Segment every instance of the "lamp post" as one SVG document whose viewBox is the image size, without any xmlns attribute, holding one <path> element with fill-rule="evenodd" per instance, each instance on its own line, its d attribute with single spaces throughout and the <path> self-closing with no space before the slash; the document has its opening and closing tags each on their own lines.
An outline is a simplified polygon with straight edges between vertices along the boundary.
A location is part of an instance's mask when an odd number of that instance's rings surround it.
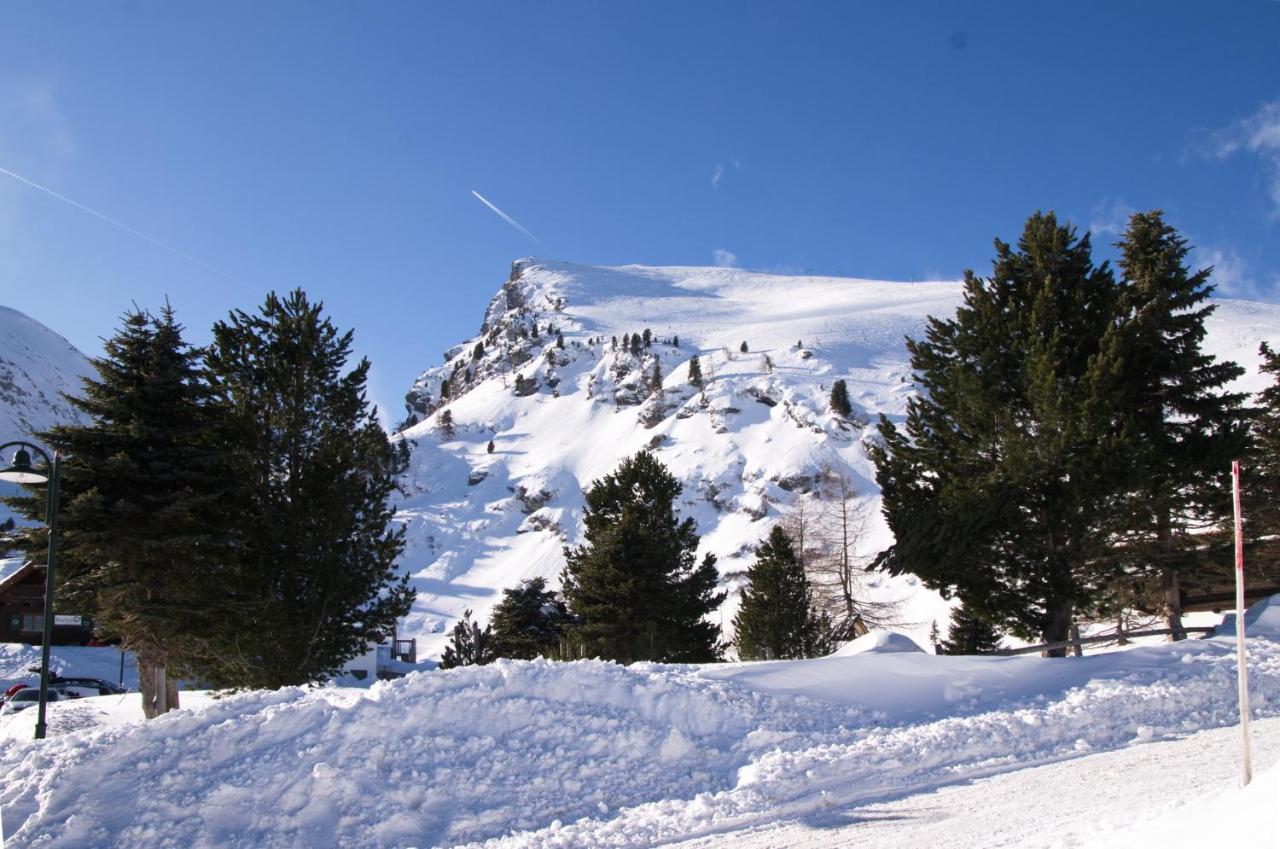
<svg viewBox="0 0 1280 849">
<path fill-rule="evenodd" d="M 57 507 L 59 492 L 61 453 L 55 450 L 52 460 L 45 451 L 30 443 L 15 441 L 0 445 L 0 456 L 10 448 L 17 447 L 11 465 L 0 470 L 0 480 L 22 484 L 49 483 L 46 493 L 46 522 L 49 532 L 48 550 L 46 561 L 46 583 L 42 621 L 43 633 L 38 709 L 35 739 L 43 739 L 46 735 L 46 710 L 48 695 L 50 652 L 53 629 L 54 561 L 57 538 Z M 38 471 L 32 466 L 30 450 L 39 455 L 51 471 L 47 474 Z"/>
</svg>

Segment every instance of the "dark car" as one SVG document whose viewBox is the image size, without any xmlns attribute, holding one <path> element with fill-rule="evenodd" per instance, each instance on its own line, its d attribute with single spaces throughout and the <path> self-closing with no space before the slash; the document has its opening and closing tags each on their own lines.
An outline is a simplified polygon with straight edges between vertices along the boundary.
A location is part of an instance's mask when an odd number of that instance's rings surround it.
<svg viewBox="0 0 1280 849">
<path fill-rule="evenodd" d="M 51 691 L 55 690 L 70 698 L 78 698 L 88 696 L 98 696 L 117 695 L 125 693 L 126 689 L 115 684 L 101 679 L 85 677 L 59 677 L 50 683 L 49 687 Z"/>
</svg>

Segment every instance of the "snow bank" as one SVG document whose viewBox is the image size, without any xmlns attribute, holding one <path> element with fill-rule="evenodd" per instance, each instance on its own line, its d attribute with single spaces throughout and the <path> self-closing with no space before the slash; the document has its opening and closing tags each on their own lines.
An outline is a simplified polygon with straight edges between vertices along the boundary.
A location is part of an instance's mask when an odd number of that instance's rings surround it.
<svg viewBox="0 0 1280 849">
<path fill-rule="evenodd" d="M 893 631 L 872 631 L 849 642 L 832 654 L 837 657 L 845 657 L 868 653 L 875 653 L 879 654 L 909 652 L 924 652 L 924 650 L 908 636 Z"/>
<path fill-rule="evenodd" d="M 1 803 L 13 845 L 121 847 L 158 841 L 183 847 L 416 846 L 484 844 L 496 847 L 640 846 L 745 827 L 863 799 L 904 792 L 1232 723 L 1236 718 L 1233 647 L 1227 640 L 1201 640 L 1080 659 L 948 657 L 919 653 L 868 653 L 806 661 L 686 667 L 603 663 L 502 662 L 486 667 L 416 674 L 360 692 L 333 688 L 236 695 L 154 721 L 59 734 L 42 743 L 10 742 L 0 751 Z M 1255 716 L 1280 715 L 1280 643 L 1258 639 L 1250 646 Z"/>
</svg>

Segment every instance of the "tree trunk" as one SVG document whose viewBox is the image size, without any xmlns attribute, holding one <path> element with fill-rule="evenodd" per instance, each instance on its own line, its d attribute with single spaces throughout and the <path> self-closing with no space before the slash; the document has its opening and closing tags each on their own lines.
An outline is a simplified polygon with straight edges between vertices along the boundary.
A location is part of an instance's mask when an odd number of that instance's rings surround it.
<svg viewBox="0 0 1280 849">
<path fill-rule="evenodd" d="M 136 656 L 137 660 L 139 688 L 141 693 L 143 711 L 145 719 L 153 719 L 158 716 L 156 700 L 156 665 L 152 656 L 148 653 L 138 652 Z"/>
<path fill-rule="evenodd" d="M 153 652 L 141 651 L 136 654 L 140 689 L 145 719 L 153 719 L 179 706 L 177 682 L 167 676 L 167 668 Z"/>
<path fill-rule="evenodd" d="M 1170 641 L 1178 641 L 1186 638 L 1186 634 L 1182 629 L 1182 618 L 1181 597 L 1178 574 L 1174 566 L 1162 565 L 1161 584 L 1164 616 L 1168 627 L 1172 631 Z M 1167 511 L 1162 511 L 1157 517 L 1157 539 L 1160 551 L 1167 565 L 1172 555 L 1173 544 L 1170 518 Z"/>
<path fill-rule="evenodd" d="M 1048 615 L 1042 630 L 1041 637 L 1043 643 L 1059 643 L 1068 641 L 1070 637 L 1073 615 L 1073 600 L 1068 598 L 1050 600 L 1048 607 Z M 1045 657 L 1065 657 L 1067 652 L 1066 646 L 1057 648 L 1045 649 L 1041 654 Z"/>
<path fill-rule="evenodd" d="M 1170 638 L 1171 642 L 1187 638 L 1182 623 L 1181 597 L 1178 572 L 1172 568 L 1165 568 L 1162 572 L 1162 589 L 1164 613 L 1167 625 L 1172 631 Z"/>
</svg>

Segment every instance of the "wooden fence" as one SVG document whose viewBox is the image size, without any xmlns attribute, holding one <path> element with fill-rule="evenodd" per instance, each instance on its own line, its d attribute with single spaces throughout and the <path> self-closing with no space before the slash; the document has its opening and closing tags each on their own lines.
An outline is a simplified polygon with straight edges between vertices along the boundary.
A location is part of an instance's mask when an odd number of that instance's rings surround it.
<svg viewBox="0 0 1280 849">
<path fill-rule="evenodd" d="M 1083 646 L 1087 644 L 1124 641 L 1140 637 L 1170 635 L 1175 633 L 1175 629 L 1166 628 L 1133 632 L 1124 632 L 1088 637 L 1081 637 L 1077 626 L 1072 626 L 1070 640 L 1011 649 L 1002 649 L 992 653 L 998 655 L 1007 656 L 1028 654 L 1056 649 L 1069 648 L 1076 657 L 1083 656 Z M 1210 634 L 1216 629 L 1213 627 L 1197 626 L 1177 629 L 1184 634 Z"/>
</svg>

